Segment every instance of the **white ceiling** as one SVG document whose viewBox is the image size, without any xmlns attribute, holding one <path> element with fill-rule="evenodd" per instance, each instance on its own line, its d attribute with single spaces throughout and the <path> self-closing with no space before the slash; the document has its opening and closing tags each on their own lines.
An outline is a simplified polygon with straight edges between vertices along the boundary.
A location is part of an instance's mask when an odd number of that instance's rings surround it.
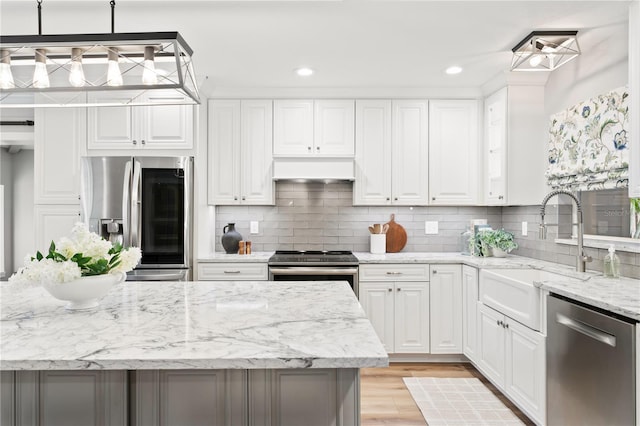
<svg viewBox="0 0 640 426">
<path fill-rule="evenodd" d="M 477 88 L 508 70 L 511 58 L 511 48 L 533 29 L 577 29 L 582 50 L 598 45 L 604 36 L 627 29 L 629 0 L 619 1 L 407 1 L 395 0 L 293 1 L 147 1 L 119 0 L 116 7 L 116 32 L 179 31 L 194 50 L 194 61 L 198 75 L 205 76 L 217 88 Z M 44 0 L 43 5 L 43 34 L 110 32 L 109 0 L 91 1 Z M 36 0 L 2 0 L 0 7 L 0 29 L 3 35 L 37 33 Z M 292 70 L 300 66 L 308 66 L 317 71 L 311 78 L 298 77 Z M 443 70 L 453 64 L 463 66 L 464 72 L 455 76 L 447 76 Z"/>
</svg>

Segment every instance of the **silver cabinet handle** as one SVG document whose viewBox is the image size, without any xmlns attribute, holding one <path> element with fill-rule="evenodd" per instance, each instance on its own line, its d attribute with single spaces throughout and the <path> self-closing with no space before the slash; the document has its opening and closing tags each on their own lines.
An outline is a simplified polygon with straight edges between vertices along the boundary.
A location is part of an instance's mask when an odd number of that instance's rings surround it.
<svg viewBox="0 0 640 426">
<path fill-rule="evenodd" d="M 501 194 L 498 198 L 498 199 L 502 200 L 504 198 Z"/>
<path fill-rule="evenodd" d="M 389 275 L 400 275 L 403 273 L 401 272 L 397 272 L 387 271 L 386 274 Z"/>
<path fill-rule="evenodd" d="M 137 145 L 137 140 L 133 139 L 135 140 L 132 141 L 133 145 Z"/>
<path fill-rule="evenodd" d="M 141 141 L 142 145 L 145 145 L 146 143 L 146 142 L 143 138 Z"/>
<path fill-rule="evenodd" d="M 580 321 L 569 318 L 562 314 L 557 313 L 556 320 L 558 323 L 564 325 L 573 330 L 610 346 L 616 347 L 616 336 L 606 333 Z"/>
<path fill-rule="evenodd" d="M 239 274 L 242 272 L 238 270 L 226 270 L 222 272 L 225 274 Z"/>
</svg>

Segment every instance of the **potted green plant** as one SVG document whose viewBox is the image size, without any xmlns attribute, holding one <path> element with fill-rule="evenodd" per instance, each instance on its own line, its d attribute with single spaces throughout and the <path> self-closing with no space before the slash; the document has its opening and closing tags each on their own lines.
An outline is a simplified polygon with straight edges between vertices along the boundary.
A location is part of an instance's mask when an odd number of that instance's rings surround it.
<svg viewBox="0 0 640 426">
<path fill-rule="evenodd" d="M 514 234 L 503 229 L 498 230 L 490 230 L 480 233 L 479 238 L 482 246 L 483 256 L 486 251 L 496 257 L 504 257 L 512 250 L 517 248 L 518 246 L 514 239 Z"/>
</svg>

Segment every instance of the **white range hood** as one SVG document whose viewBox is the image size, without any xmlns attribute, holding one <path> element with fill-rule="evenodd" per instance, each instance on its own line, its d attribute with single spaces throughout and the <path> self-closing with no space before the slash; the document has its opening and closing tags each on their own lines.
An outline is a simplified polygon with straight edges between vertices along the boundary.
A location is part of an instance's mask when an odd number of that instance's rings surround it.
<svg viewBox="0 0 640 426">
<path fill-rule="evenodd" d="M 273 180 L 280 180 L 330 181 L 339 180 L 346 180 L 351 181 L 355 180 L 354 167 L 354 162 L 353 158 L 323 158 L 319 157 L 305 158 L 295 157 L 297 158 L 274 158 L 273 163 Z"/>
</svg>

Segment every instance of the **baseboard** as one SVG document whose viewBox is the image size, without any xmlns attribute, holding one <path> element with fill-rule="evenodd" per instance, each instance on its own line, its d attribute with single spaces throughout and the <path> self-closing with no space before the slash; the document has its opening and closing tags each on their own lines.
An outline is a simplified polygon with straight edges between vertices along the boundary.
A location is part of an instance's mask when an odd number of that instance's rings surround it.
<svg viewBox="0 0 640 426">
<path fill-rule="evenodd" d="M 413 363 L 417 362 L 434 363 L 458 363 L 463 362 L 468 363 L 470 362 L 468 358 L 462 354 L 389 354 L 389 362 L 404 363 Z"/>
</svg>

